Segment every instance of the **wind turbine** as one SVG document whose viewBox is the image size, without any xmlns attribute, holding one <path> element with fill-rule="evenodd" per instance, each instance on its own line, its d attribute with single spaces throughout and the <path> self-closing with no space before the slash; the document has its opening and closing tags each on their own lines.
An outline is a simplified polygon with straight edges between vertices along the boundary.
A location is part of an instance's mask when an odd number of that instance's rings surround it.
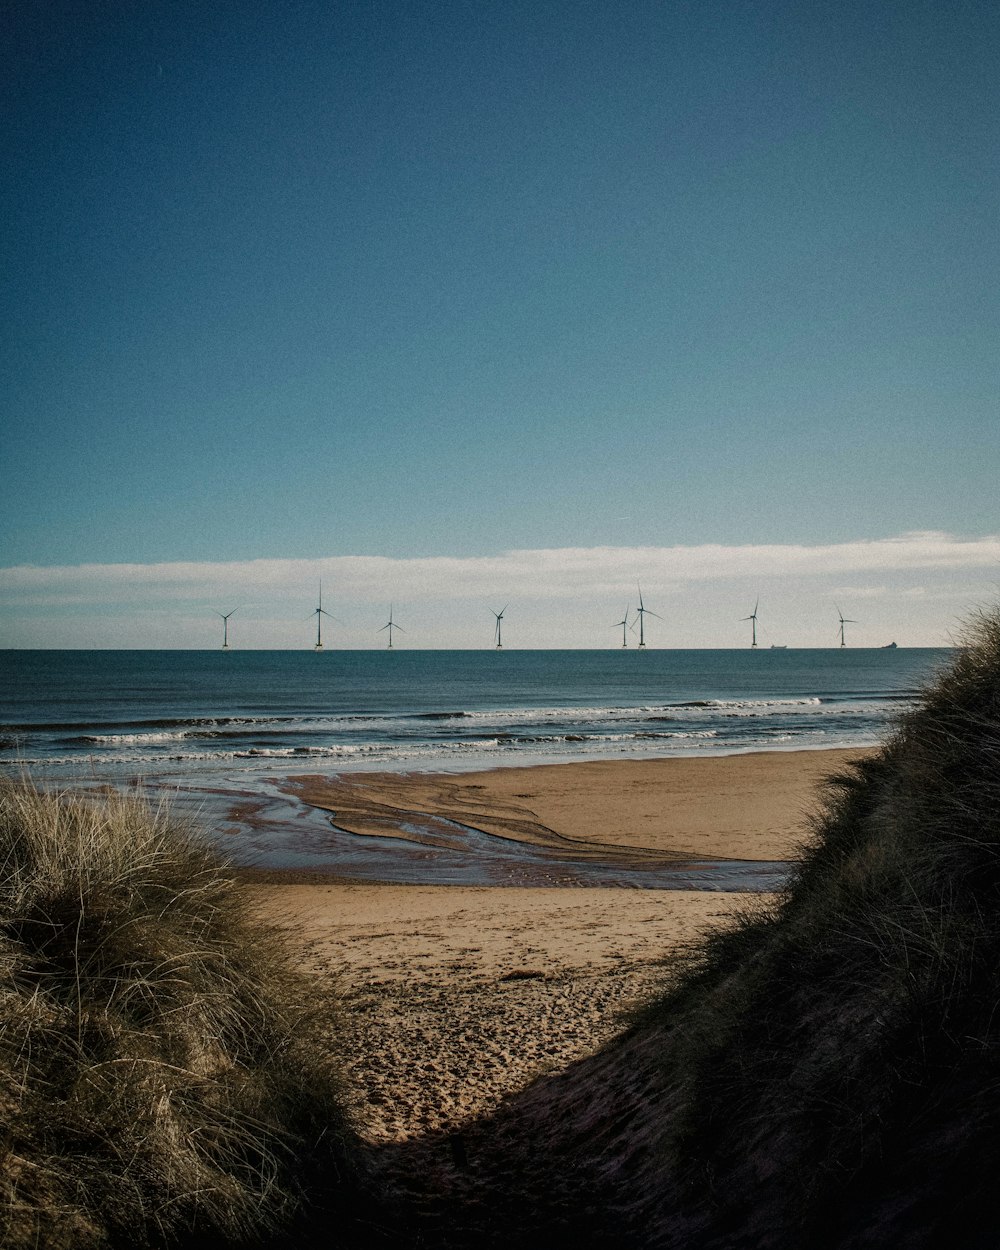
<svg viewBox="0 0 1000 1250">
<path fill-rule="evenodd" d="M 641 587 L 637 584 L 639 599 L 639 605 L 637 609 L 640 631 L 640 640 L 638 644 L 639 648 L 645 648 L 644 635 L 644 617 L 646 614 L 655 616 L 659 619 L 664 619 L 656 613 L 644 608 L 641 592 Z"/>
<path fill-rule="evenodd" d="M 214 613 L 224 620 L 224 633 L 223 650 L 229 650 L 228 637 L 228 620 L 234 613 L 237 609 L 233 609 L 228 613 L 224 614 L 220 612 Z"/>
<path fill-rule="evenodd" d="M 322 607 L 322 584 L 320 581 L 319 588 L 319 596 L 318 607 L 309 615 L 315 615 L 317 624 L 317 639 L 314 648 L 317 651 L 323 650 L 323 646 L 321 634 L 321 623 L 323 615 L 336 619 Z"/>
<path fill-rule="evenodd" d="M 498 613 L 492 612 L 496 619 L 495 636 L 496 649 L 502 649 L 501 628 L 501 622 L 509 604 Z"/>
<path fill-rule="evenodd" d="M 844 625 L 847 623 L 859 623 L 851 618 L 844 618 L 841 611 L 837 606 L 839 621 L 839 626 L 840 648 L 846 647 Z"/>
<path fill-rule="evenodd" d="M 389 632 L 388 649 L 392 649 L 393 645 L 392 640 L 392 632 L 394 628 L 402 632 L 406 632 L 401 627 L 393 621 L 393 605 L 390 605 L 390 613 L 388 622 L 378 631 L 381 632 L 387 628 Z"/>
<path fill-rule="evenodd" d="M 747 617 L 741 619 L 741 621 L 752 621 L 752 640 L 751 647 L 756 649 L 757 645 L 756 635 L 757 611 L 759 604 L 759 597 L 758 595 L 753 612 Z"/>
<path fill-rule="evenodd" d="M 628 618 L 629 605 L 628 605 L 622 621 L 615 623 L 614 626 L 616 628 L 620 626 L 623 630 L 623 638 L 622 647 L 626 648 L 627 646 L 626 629 L 629 623 Z"/>
</svg>

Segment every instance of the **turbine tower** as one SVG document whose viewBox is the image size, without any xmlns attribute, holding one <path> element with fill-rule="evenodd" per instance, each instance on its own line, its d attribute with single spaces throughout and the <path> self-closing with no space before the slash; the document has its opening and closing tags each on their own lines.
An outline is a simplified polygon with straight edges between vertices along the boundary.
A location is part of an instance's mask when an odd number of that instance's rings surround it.
<svg viewBox="0 0 1000 1250">
<path fill-rule="evenodd" d="M 626 649 L 627 643 L 626 630 L 628 626 L 628 613 L 630 605 L 628 605 L 622 621 L 615 623 L 613 627 L 617 628 L 621 627 L 623 631 L 623 636 L 622 647 Z"/>
<path fill-rule="evenodd" d="M 844 618 L 841 611 L 837 606 L 839 621 L 839 629 L 840 647 L 843 648 L 846 646 L 844 626 L 847 623 L 859 623 L 851 618 Z"/>
<path fill-rule="evenodd" d="M 641 586 L 637 584 L 639 600 L 639 605 L 637 609 L 640 631 L 640 639 L 638 645 L 639 648 L 645 648 L 644 635 L 644 615 L 650 615 L 655 616 L 659 619 L 664 619 L 656 613 L 644 608 L 641 592 Z"/>
<path fill-rule="evenodd" d="M 222 649 L 227 650 L 229 649 L 228 638 L 228 620 L 234 613 L 237 609 L 233 609 L 228 613 L 224 614 L 220 612 L 214 613 L 224 620 L 224 637 Z"/>
<path fill-rule="evenodd" d="M 390 612 L 388 622 L 378 631 L 381 632 L 388 629 L 389 633 L 388 638 L 388 649 L 393 649 L 392 636 L 392 632 L 394 628 L 401 632 L 405 632 L 402 627 L 395 623 L 393 619 L 393 605 L 390 605 Z"/>
<path fill-rule="evenodd" d="M 494 634 L 496 649 L 502 649 L 501 623 L 508 606 L 506 605 L 499 613 L 492 612 L 496 619 L 495 634 Z"/>
<path fill-rule="evenodd" d="M 319 588 L 319 596 L 318 607 L 309 615 L 315 615 L 317 624 L 317 636 L 314 650 L 319 651 L 323 650 L 323 646 L 321 634 L 321 622 L 324 615 L 333 618 L 322 606 L 322 584 L 320 581 Z"/>
<path fill-rule="evenodd" d="M 741 619 L 741 621 L 750 621 L 752 624 L 752 637 L 751 648 L 757 648 L 756 630 L 757 618 L 757 611 L 759 604 L 759 595 L 752 613 L 747 617 Z"/>
</svg>

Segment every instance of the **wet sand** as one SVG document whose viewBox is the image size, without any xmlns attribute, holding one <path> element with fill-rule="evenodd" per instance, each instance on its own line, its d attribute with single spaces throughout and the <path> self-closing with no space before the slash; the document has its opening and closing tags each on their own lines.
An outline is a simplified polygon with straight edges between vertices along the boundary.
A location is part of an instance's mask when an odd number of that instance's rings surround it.
<svg viewBox="0 0 1000 1250">
<path fill-rule="evenodd" d="M 597 1049 L 622 1027 L 623 1013 L 661 986 L 699 937 L 742 909 L 774 906 L 774 895 L 710 890 L 641 890 L 617 887 L 507 888 L 349 883 L 258 874 L 252 888 L 262 912 L 287 929 L 305 967 L 336 986 L 344 1011 L 333 1036 L 352 1077 L 364 1132 L 371 1141 L 399 1141 L 470 1120 L 533 1080 Z M 421 814 L 473 822 L 503 838 L 565 848 L 567 840 L 584 858 L 596 849 L 638 856 L 793 860 L 800 852 L 818 781 L 862 751 L 764 754 L 700 759 L 572 764 L 442 776 L 356 775 L 340 779 L 300 778 L 288 784 L 361 838 L 412 838 L 402 827 Z"/>
<path fill-rule="evenodd" d="M 783 860 L 794 854 L 815 786 L 842 763 L 864 752 L 847 750 L 758 753 L 726 756 L 590 762 L 496 769 L 486 772 L 451 774 L 360 773 L 329 777 L 311 775 L 288 778 L 285 789 L 310 805 L 330 812 L 338 827 L 362 836 L 388 836 L 429 843 L 447 838 L 446 821 L 517 842 L 569 852 L 580 859 L 612 855 L 638 860 L 667 856 L 683 859 Z"/>
</svg>

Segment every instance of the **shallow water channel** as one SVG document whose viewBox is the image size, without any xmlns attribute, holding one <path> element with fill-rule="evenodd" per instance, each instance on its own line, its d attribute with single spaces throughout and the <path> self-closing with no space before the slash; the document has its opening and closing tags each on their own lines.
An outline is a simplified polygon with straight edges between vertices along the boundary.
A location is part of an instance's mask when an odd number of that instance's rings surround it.
<svg viewBox="0 0 1000 1250">
<path fill-rule="evenodd" d="M 686 860 L 644 852 L 632 855 L 620 848 L 604 857 L 591 851 L 582 859 L 570 849 L 545 847 L 504 837 L 436 815 L 423 827 L 418 814 L 396 826 L 401 836 L 361 834 L 339 827 L 333 814 L 277 789 L 253 792 L 190 787 L 172 792 L 173 809 L 193 816 L 232 864 L 264 871 L 321 874 L 356 881 L 430 885 L 523 886 L 620 886 L 640 888 L 764 892 L 782 888 L 793 866 L 785 861 Z"/>
</svg>

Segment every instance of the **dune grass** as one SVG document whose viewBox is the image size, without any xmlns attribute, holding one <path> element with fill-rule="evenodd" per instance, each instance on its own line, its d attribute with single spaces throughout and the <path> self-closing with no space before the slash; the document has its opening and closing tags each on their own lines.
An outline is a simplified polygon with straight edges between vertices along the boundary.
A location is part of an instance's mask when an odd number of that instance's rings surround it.
<svg viewBox="0 0 1000 1250">
<path fill-rule="evenodd" d="M 337 1071 L 321 1036 L 329 1021 L 329 1004 L 317 1004 L 318 987 L 298 976 L 276 933 L 261 925 L 219 863 L 189 830 L 136 796 L 75 797 L 43 793 L 26 781 L 0 783 L 0 1247 L 17 1249 L 272 1244 L 300 1216 L 304 1198 L 324 1192 L 327 1246 L 338 1246 L 338 1212 L 350 1204 L 352 1137 Z"/>
<path fill-rule="evenodd" d="M 659 1032 L 661 1069 L 671 1093 L 661 1132 L 659 1244 L 693 1246 L 993 1245 L 1000 1239 L 1000 1199 L 995 1180 L 1000 1154 L 1000 612 L 976 620 L 952 660 L 876 753 L 829 780 L 799 869 L 778 909 L 748 913 L 706 943 L 674 988 L 644 1012 L 636 1027 Z"/>
</svg>

